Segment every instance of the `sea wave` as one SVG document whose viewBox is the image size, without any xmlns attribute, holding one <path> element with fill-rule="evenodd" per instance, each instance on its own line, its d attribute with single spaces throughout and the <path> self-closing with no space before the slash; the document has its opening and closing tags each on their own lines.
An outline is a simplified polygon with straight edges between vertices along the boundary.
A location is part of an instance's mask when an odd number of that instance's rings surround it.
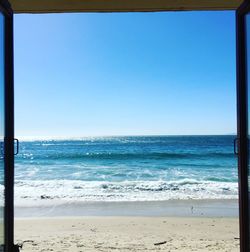
<svg viewBox="0 0 250 252">
<path fill-rule="evenodd" d="M 157 152 L 153 152 L 131 153 L 124 153 L 102 152 L 96 152 L 90 153 L 92 152 L 81 153 L 73 152 L 75 153 L 65 152 L 55 152 L 55 153 L 39 155 L 40 154 L 33 155 L 29 153 L 24 153 L 20 155 L 18 159 L 27 159 L 46 160 L 69 159 L 67 160 L 82 159 L 95 159 L 102 160 L 100 159 L 117 160 L 121 160 L 146 159 L 160 160 L 163 159 L 189 159 L 212 158 L 234 158 L 234 154 L 230 152 L 228 153 L 216 152 L 194 153 L 177 153 Z"/>
<path fill-rule="evenodd" d="M 15 184 L 15 202 L 16 206 L 30 206 L 51 205 L 68 202 L 93 202 L 102 201 L 107 202 L 118 201 L 152 201 L 173 200 L 182 199 L 180 200 L 197 199 L 237 199 L 238 195 L 238 184 L 234 182 L 221 182 L 201 181 L 193 179 L 182 179 L 184 180 L 170 181 L 126 181 L 118 182 L 90 181 L 68 180 L 35 180 L 17 180 Z"/>
</svg>

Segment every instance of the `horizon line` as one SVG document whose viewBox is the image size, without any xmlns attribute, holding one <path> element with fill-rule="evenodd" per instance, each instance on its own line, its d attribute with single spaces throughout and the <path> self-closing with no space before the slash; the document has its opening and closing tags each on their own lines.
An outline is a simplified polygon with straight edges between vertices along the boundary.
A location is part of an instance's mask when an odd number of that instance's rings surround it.
<svg viewBox="0 0 250 252">
<path fill-rule="evenodd" d="M 227 133 L 223 134 L 143 134 L 139 135 L 135 134 L 113 135 L 98 135 L 78 136 L 67 136 L 69 137 L 61 136 L 54 136 L 56 137 L 50 136 L 14 136 L 20 140 L 18 141 L 26 141 L 45 140 L 80 140 L 88 138 L 90 139 L 93 138 L 103 138 L 122 137 L 166 137 L 189 136 L 235 136 L 238 134 L 236 133 Z"/>
</svg>

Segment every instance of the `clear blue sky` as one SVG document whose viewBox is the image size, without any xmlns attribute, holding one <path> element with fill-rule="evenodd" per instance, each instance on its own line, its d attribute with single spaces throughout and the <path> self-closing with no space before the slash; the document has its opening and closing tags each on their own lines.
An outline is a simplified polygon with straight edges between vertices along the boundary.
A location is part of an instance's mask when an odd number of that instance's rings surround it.
<svg viewBox="0 0 250 252">
<path fill-rule="evenodd" d="M 16 136 L 55 137 L 76 137 L 98 135 L 207 134 L 227 134 L 236 132 L 235 20 L 234 12 L 168 12 L 164 13 L 88 14 L 15 15 L 15 84 Z"/>
</svg>

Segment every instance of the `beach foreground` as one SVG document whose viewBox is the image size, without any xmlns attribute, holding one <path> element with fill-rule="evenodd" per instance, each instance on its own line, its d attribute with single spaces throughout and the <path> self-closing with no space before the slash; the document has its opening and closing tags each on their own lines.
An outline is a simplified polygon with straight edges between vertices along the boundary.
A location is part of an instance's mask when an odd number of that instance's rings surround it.
<svg viewBox="0 0 250 252">
<path fill-rule="evenodd" d="M 17 218 L 15 221 L 15 232 L 16 242 L 23 245 L 22 251 L 26 252 L 31 251 L 53 251 L 57 252 L 68 251 L 74 252 L 87 251 L 176 251 L 223 251 L 227 252 L 232 251 L 239 251 L 239 237 L 238 218 L 232 217 L 139 217 L 123 216 L 115 217 L 107 216 L 103 217 L 91 216 L 92 217 L 85 216 L 81 217 L 59 217 L 37 218 Z"/>
</svg>

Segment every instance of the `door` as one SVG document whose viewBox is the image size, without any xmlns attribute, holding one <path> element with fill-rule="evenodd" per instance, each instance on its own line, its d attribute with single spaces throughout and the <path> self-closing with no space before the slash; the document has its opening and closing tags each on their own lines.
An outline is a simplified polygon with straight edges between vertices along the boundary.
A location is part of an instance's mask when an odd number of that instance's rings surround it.
<svg viewBox="0 0 250 252">
<path fill-rule="evenodd" d="M 13 237 L 13 225 L 14 219 L 13 204 L 14 170 L 14 120 L 13 91 L 13 14 L 10 6 L 6 0 L 0 0 L 0 252 L 14 252 Z"/>
<path fill-rule="evenodd" d="M 248 0 L 243 3 L 236 12 L 236 31 L 237 53 L 237 108 L 238 150 L 239 184 L 239 198 L 240 220 L 240 252 L 250 252 L 250 223 L 249 219 L 250 199 L 250 138 L 250 101 L 248 101 L 250 97 L 250 1 Z"/>
</svg>

